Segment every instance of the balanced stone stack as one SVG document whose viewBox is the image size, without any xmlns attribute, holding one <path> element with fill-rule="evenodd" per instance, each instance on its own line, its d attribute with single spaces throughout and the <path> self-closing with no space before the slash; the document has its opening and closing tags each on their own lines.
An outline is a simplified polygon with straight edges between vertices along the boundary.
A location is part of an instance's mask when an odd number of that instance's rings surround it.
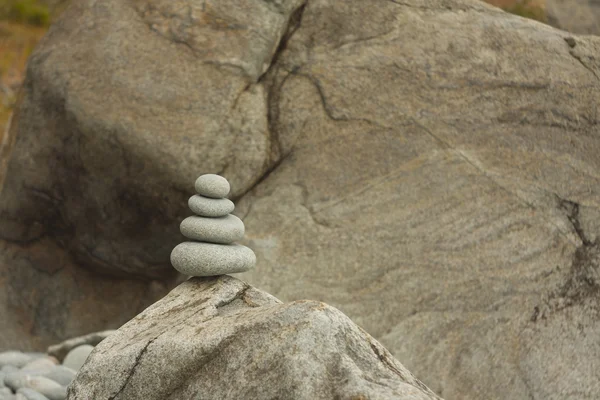
<svg viewBox="0 0 600 400">
<path fill-rule="evenodd" d="M 192 240 L 176 245 L 171 254 L 171 262 L 174 268 L 183 274 L 191 276 L 211 276 L 245 272 L 254 267 L 256 260 L 254 252 L 247 247 L 233 243 L 243 238 L 245 230 L 243 222 L 237 217 L 231 214 L 235 207 L 232 201 L 226 198 L 230 190 L 230 184 L 226 179 L 218 175 L 208 174 L 199 177 L 195 183 L 195 188 L 198 194 L 191 197 L 188 202 L 189 208 L 197 215 L 188 217 L 181 223 L 180 228 L 182 234 Z"/>
</svg>

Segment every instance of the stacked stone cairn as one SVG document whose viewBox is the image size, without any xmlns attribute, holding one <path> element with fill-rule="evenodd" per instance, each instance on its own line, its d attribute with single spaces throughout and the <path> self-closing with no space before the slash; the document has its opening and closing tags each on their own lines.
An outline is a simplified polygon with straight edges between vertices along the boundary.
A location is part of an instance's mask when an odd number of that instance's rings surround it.
<svg viewBox="0 0 600 400">
<path fill-rule="evenodd" d="M 256 260 L 255 253 L 251 249 L 233 242 L 243 239 L 245 231 L 244 224 L 239 218 L 231 214 L 235 207 L 233 202 L 226 198 L 230 190 L 230 184 L 226 179 L 218 175 L 206 174 L 199 177 L 195 183 L 196 194 L 189 199 L 188 204 L 192 212 L 196 214 L 183 220 L 180 226 L 181 233 L 190 240 L 177 245 L 171 253 L 171 263 L 176 270 L 185 275 L 194 276 L 212 276 L 243 272 L 247 271 L 254 267 Z"/>
</svg>

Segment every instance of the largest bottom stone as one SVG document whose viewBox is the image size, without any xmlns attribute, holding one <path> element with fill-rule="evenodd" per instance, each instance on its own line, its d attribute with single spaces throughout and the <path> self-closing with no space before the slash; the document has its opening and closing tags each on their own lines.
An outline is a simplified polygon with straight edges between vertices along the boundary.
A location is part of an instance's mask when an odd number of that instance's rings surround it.
<svg viewBox="0 0 600 400">
<path fill-rule="evenodd" d="M 256 260 L 254 252 L 250 249 L 244 246 L 237 244 L 216 244 L 200 242 L 183 242 L 175 247 L 171 254 L 171 263 L 175 269 L 185 275 L 198 276 L 210 276 L 244 272 L 254 267 Z"/>
</svg>

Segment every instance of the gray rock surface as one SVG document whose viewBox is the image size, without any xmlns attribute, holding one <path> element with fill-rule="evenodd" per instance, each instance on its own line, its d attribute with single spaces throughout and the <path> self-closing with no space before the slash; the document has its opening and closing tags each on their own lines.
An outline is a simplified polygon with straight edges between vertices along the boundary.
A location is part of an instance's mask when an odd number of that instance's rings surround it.
<svg viewBox="0 0 600 400">
<path fill-rule="evenodd" d="M 226 178 L 219 175 L 213 174 L 204 174 L 197 178 L 194 185 L 197 192 L 199 194 L 206 197 L 218 199 L 225 198 L 229 194 L 230 190 L 230 185 Z"/>
<path fill-rule="evenodd" d="M 180 232 L 189 239 L 212 243 L 225 244 L 229 244 L 242 239 L 244 235 L 244 225 L 242 221 L 234 215 L 227 215 L 227 216 L 216 218 L 212 218 L 196 216 L 191 216 L 183 220 L 180 225 Z"/>
<path fill-rule="evenodd" d="M 252 1 L 178 1 L 81 0 L 74 2 L 33 53 L 22 96 L 0 153 L 0 165 L 9 164 L 0 202 L 0 319 L 5 323 L 0 348 L 34 348 L 105 326 L 117 327 L 148 304 L 150 283 L 99 278 L 88 270 L 158 277 L 169 276 L 169 253 L 179 238 L 175 222 L 186 217 L 185 203 L 197 171 L 218 171 L 231 182 L 238 211 L 246 226 L 246 244 L 256 251 L 261 272 L 246 274 L 247 280 L 287 301 L 313 297 L 337 307 L 381 341 L 403 363 L 443 397 L 465 399 L 598 399 L 600 391 L 600 336 L 596 244 L 600 233 L 600 129 L 597 106 L 600 102 L 599 38 L 577 36 L 467 0 L 328 0 L 276 2 Z"/>
<path fill-rule="evenodd" d="M 173 267 L 184 275 L 197 276 L 210 276 L 244 272 L 254 268 L 256 261 L 256 257 L 253 251 L 247 247 L 237 244 L 227 244 L 229 245 L 195 242 L 183 242 L 174 248 L 171 255 L 171 260 Z"/>
<path fill-rule="evenodd" d="M 67 354 L 74 348 L 85 344 L 95 346 L 111 334 L 115 332 L 115 330 L 107 330 L 105 331 L 95 332 L 80 336 L 68 339 L 60 343 L 48 347 L 47 352 L 48 355 L 56 357 L 58 361 L 62 362 Z"/>
<path fill-rule="evenodd" d="M 548 23 L 556 27 L 575 34 L 600 35 L 600 0 L 545 0 L 545 6 Z"/>
<path fill-rule="evenodd" d="M 275 298 L 232 277 L 224 276 L 213 278 L 192 278 L 127 323 L 98 346 L 69 388 L 68 400 L 92 399 L 99 400 L 160 400 L 192 398 L 213 399 L 293 399 L 298 400 L 339 399 L 391 399 L 432 400 L 438 398 L 397 361 L 388 351 L 338 310 L 317 301 L 301 301 L 283 304 Z"/>
<path fill-rule="evenodd" d="M 188 201 L 188 205 L 191 211 L 198 215 L 206 217 L 220 217 L 225 216 L 234 211 L 235 205 L 230 199 L 213 199 L 198 195 L 193 195 Z"/>
<path fill-rule="evenodd" d="M 83 364 L 84 364 L 90 353 L 94 350 L 94 346 L 87 344 L 83 344 L 72 349 L 66 356 L 63 362 L 63 366 L 70 368 L 76 371 L 80 369 Z"/>
</svg>

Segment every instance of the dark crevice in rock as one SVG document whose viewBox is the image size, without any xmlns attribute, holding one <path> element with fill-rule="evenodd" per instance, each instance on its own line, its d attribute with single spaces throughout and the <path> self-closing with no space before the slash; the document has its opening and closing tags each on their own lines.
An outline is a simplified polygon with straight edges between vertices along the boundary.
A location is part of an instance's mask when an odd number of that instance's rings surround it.
<svg viewBox="0 0 600 400">
<path fill-rule="evenodd" d="M 116 393 L 108 398 L 108 400 L 115 400 L 125 389 L 132 378 L 137 366 L 139 365 L 143 357 L 147 352 L 150 345 L 157 340 L 163 335 L 168 332 L 176 332 L 180 326 L 188 323 L 187 319 L 177 323 L 165 330 L 161 332 L 147 342 L 137 355 L 132 366 L 128 370 L 127 376 L 121 386 Z M 199 314 L 206 310 L 206 306 L 201 306 L 209 301 L 206 299 L 200 299 L 199 301 L 187 303 L 180 308 L 172 308 L 171 311 L 180 313 L 183 307 L 194 308 L 198 309 L 188 318 L 194 318 Z M 243 289 L 241 292 L 245 293 L 246 290 L 250 288 L 249 284 L 248 287 Z M 135 318 L 140 318 L 139 316 Z"/>
<path fill-rule="evenodd" d="M 308 203 L 309 192 L 305 184 L 301 183 L 302 182 L 298 182 L 294 184 L 300 187 L 302 191 L 302 200 L 301 204 L 307 211 L 312 221 L 317 225 L 322 226 L 326 228 L 331 228 L 329 223 L 320 219 L 316 217 L 317 212 L 312 209 Z"/>
<path fill-rule="evenodd" d="M 307 3 L 305 2 L 296 9 L 290 17 L 286 31 L 279 43 L 276 50 L 273 55 L 269 67 L 258 79 L 256 84 L 264 84 L 267 95 L 267 122 L 270 144 L 269 155 L 265 161 L 264 172 L 247 189 L 237 196 L 231 198 L 232 201 L 236 202 L 268 178 L 273 171 L 278 168 L 291 153 L 293 149 L 289 149 L 285 154 L 279 139 L 279 104 L 282 88 L 290 74 L 283 76 L 278 74 L 280 69 L 279 62 L 280 56 L 287 48 L 289 41 L 301 25 L 302 17 L 304 11 Z M 252 85 L 247 85 L 244 91 L 249 90 Z"/>
<path fill-rule="evenodd" d="M 574 253 L 570 271 L 565 282 L 559 288 L 549 295 L 543 306 L 536 306 L 530 319 L 533 322 L 546 319 L 553 314 L 564 310 L 574 306 L 579 306 L 589 311 L 593 312 L 596 316 L 600 315 L 600 246 L 596 243 L 594 244 L 580 246 Z"/>
<path fill-rule="evenodd" d="M 217 309 L 225 307 L 237 300 L 242 300 L 246 303 L 244 299 L 247 291 L 252 287 L 246 283 L 241 290 L 233 297 L 229 299 L 226 299 L 216 304 L 215 307 Z"/>
<path fill-rule="evenodd" d="M 115 400 L 123 391 L 126 387 L 133 375 L 144 354 L 146 353 L 148 348 L 160 335 L 150 340 L 149 340 L 136 357 L 133 366 L 129 370 L 128 374 L 123 383 L 117 392 L 107 400 Z"/>
<path fill-rule="evenodd" d="M 560 208 L 566 212 L 567 217 L 571 223 L 575 231 L 581 240 L 584 246 L 589 246 L 593 243 L 588 239 L 586 237 L 579 220 L 579 204 L 568 200 L 561 199 L 559 198 L 560 203 L 559 204 Z"/>
<path fill-rule="evenodd" d="M 571 50 L 575 48 L 577 43 L 573 37 L 568 37 L 563 39 L 565 40 L 565 41 L 570 48 L 569 53 L 572 57 L 576 59 L 583 67 L 593 74 L 596 79 L 600 81 L 600 77 L 596 71 L 587 65 L 581 57 L 580 55 L 576 54 L 574 50 Z"/>
<path fill-rule="evenodd" d="M 394 373 L 399 376 L 402 381 L 409 383 L 421 389 L 427 393 L 430 394 L 436 398 L 439 398 L 423 383 L 415 377 L 409 372 L 410 377 L 408 377 L 394 365 L 392 361 L 388 357 L 384 348 L 382 352 L 382 350 L 376 343 L 369 341 L 370 346 L 372 350 L 379 360 L 389 369 Z"/>
<path fill-rule="evenodd" d="M 391 370 L 400 377 L 403 381 L 407 382 L 408 381 L 404 374 L 393 365 L 384 353 L 379 348 L 375 343 L 371 342 L 370 341 L 370 346 L 373 351 L 377 357 L 385 366 Z"/>
<path fill-rule="evenodd" d="M 552 314 L 574 306 L 581 306 L 588 310 L 600 315 L 600 242 L 592 241 L 587 238 L 579 220 L 579 203 L 559 198 L 559 207 L 566 212 L 567 217 L 571 223 L 575 232 L 579 237 L 582 243 L 575 251 L 572 258 L 571 266 L 564 283 L 551 293 L 543 305 L 536 305 L 530 318 L 531 322 L 535 322 L 546 319 Z"/>
<path fill-rule="evenodd" d="M 291 15 L 288 22 L 286 32 L 282 37 L 271 59 L 271 62 L 268 68 L 262 75 L 258 77 L 257 82 L 258 83 L 262 82 L 265 78 L 271 75 L 272 70 L 278 67 L 278 62 L 281 55 L 287 48 L 288 43 L 291 38 L 294 34 L 300 27 L 302 21 L 302 17 L 307 4 L 307 2 L 303 2 Z"/>
<path fill-rule="evenodd" d="M 251 192 L 255 188 L 268 178 L 272 172 L 273 172 L 288 158 L 291 153 L 290 152 L 278 160 L 267 169 L 266 172 L 261 175 L 258 180 L 257 180 L 244 191 L 244 192 L 237 196 L 230 198 L 235 203 L 236 203 L 247 194 Z"/>
<path fill-rule="evenodd" d="M 296 76 L 305 78 L 311 82 L 316 89 L 320 99 L 321 104 L 325 113 L 329 119 L 333 121 L 340 122 L 362 122 L 367 123 L 381 128 L 388 129 L 392 129 L 389 127 L 381 124 L 372 120 L 364 118 L 353 118 L 342 116 L 338 116 L 334 115 L 334 111 L 328 103 L 327 99 L 325 95 L 324 90 L 319 80 L 315 77 L 311 75 L 300 73 L 296 71 L 293 71 L 289 74 Z"/>
</svg>

